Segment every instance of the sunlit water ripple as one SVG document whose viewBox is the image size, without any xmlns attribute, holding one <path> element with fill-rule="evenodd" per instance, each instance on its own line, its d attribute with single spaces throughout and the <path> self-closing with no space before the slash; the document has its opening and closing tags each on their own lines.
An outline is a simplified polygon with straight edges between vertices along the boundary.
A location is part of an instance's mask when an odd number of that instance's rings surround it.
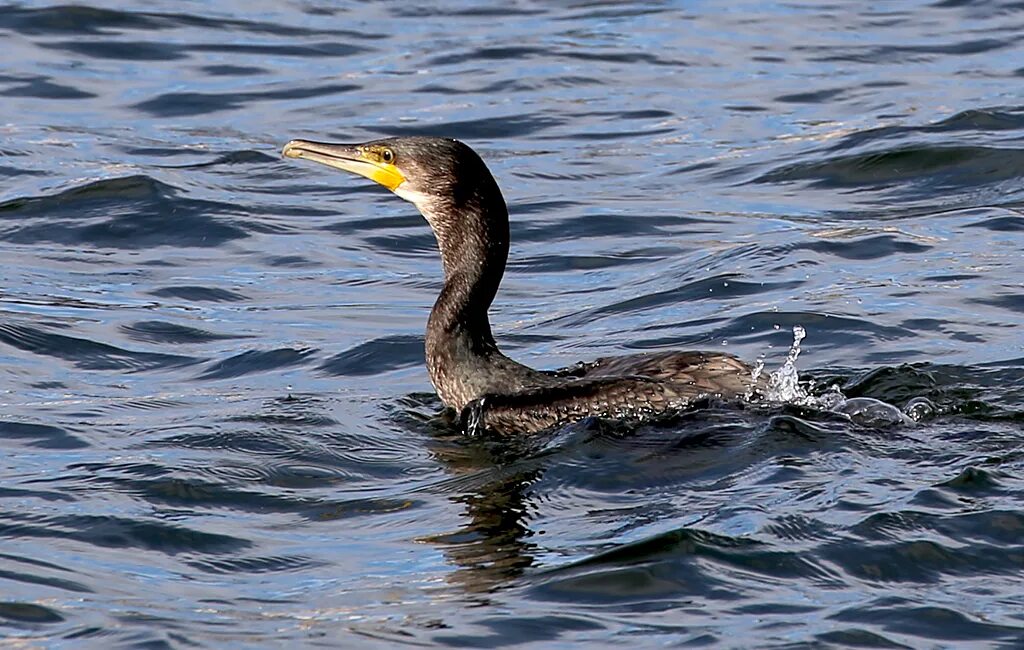
<svg viewBox="0 0 1024 650">
<path fill-rule="evenodd" d="M 1024 9 L 1019 2 L 763 3 L 513 3 L 501 9 L 474 3 L 153 2 L 80 5 L 15 2 L 0 10 L 0 266 L 0 639 L 31 646 L 180 647 L 611 646 L 816 647 L 1021 647 L 1024 643 L 1024 108 Z M 440 412 L 422 366 L 423 325 L 441 281 L 432 235 L 411 206 L 358 180 L 277 157 L 289 137 L 344 140 L 422 133 L 456 136 L 478 148 L 500 181 L 513 214 L 513 259 L 492 314 L 502 345 L 531 366 L 556 367 L 605 354 L 684 347 L 723 349 L 776 370 L 802 326 L 802 390 L 901 407 L 917 421 L 887 426 L 829 410 L 819 401 L 746 409 L 714 404 L 640 427 L 592 420 L 526 441 L 463 436 Z"/>
</svg>

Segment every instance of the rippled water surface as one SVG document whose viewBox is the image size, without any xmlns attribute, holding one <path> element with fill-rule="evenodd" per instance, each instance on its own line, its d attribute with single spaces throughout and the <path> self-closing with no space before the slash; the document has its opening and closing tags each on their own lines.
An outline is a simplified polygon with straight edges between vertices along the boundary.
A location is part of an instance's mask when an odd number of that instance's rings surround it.
<svg viewBox="0 0 1024 650">
<path fill-rule="evenodd" d="M 1024 639 L 1024 5 L 1014 0 L 862 3 L 472 2 L 130 1 L 71 5 L 16 1 L 0 11 L 0 639 L 29 647 L 576 647 L 1023 647 Z M 360 179 L 277 155 L 290 137 L 357 141 L 385 134 L 439 134 L 462 138 L 478 149 L 498 178 L 513 213 L 512 261 L 492 313 L 499 339 L 513 357 L 550 368 L 609 354 L 686 347 L 722 349 L 777 369 L 799 325 L 807 331 L 799 362 L 805 389 L 889 402 L 916 420 L 894 426 L 796 403 L 744 410 L 715 404 L 638 428 L 592 420 L 527 440 L 466 437 L 441 412 L 423 367 L 423 326 L 441 280 L 433 237 L 412 206 Z"/>
</svg>

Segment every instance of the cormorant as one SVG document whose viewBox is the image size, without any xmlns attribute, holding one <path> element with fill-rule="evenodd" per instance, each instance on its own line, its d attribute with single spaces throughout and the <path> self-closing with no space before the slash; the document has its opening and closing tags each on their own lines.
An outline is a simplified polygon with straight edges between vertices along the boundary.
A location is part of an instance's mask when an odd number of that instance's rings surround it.
<svg viewBox="0 0 1024 650">
<path fill-rule="evenodd" d="M 673 351 L 602 358 L 558 371 L 538 371 L 512 360 L 500 351 L 492 334 L 488 313 L 504 273 L 509 247 L 508 209 L 496 181 L 478 154 L 464 143 L 446 137 L 391 137 L 359 144 L 338 144 L 299 140 L 288 141 L 281 152 L 288 158 L 302 158 L 367 177 L 414 204 L 432 228 L 440 251 L 444 273 L 444 286 L 431 311 L 426 330 L 426 363 L 430 378 L 443 403 L 461 414 L 463 421 L 504 434 L 530 433 L 590 416 L 617 418 L 645 418 L 690 405 L 696 399 L 706 397 L 738 398 L 756 393 L 764 384 L 752 376 L 752 368 L 734 356 L 717 352 Z"/>
</svg>

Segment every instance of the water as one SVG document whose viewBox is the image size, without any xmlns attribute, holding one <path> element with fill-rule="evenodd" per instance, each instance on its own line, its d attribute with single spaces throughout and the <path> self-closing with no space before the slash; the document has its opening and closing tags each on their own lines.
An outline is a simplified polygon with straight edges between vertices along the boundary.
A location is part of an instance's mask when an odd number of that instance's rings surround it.
<svg viewBox="0 0 1024 650">
<path fill-rule="evenodd" d="M 468 3 L 150 2 L 69 5 L 19 1 L 0 11 L 0 268 L 0 639 L 32 647 L 637 647 L 1020 647 L 1024 642 L 1024 239 L 1024 9 L 1019 2 L 753 3 Z M 432 237 L 413 207 L 357 178 L 277 156 L 290 137 L 347 140 L 416 132 L 460 136 L 480 151 L 500 181 L 514 216 L 512 261 L 492 316 L 508 353 L 534 366 L 557 367 L 607 354 L 680 347 L 723 349 L 776 371 L 786 362 L 796 325 L 804 328 L 796 390 L 812 400 L 743 411 L 716 405 L 638 428 L 590 420 L 529 441 L 464 437 L 441 416 L 422 365 L 422 330 L 441 277 Z"/>
</svg>

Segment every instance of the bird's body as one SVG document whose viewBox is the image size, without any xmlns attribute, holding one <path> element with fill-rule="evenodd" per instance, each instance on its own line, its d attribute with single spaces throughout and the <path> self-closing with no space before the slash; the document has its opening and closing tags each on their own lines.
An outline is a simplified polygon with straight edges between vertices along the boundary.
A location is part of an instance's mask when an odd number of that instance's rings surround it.
<svg viewBox="0 0 1024 650">
<path fill-rule="evenodd" d="M 371 178 L 417 206 L 430 225 L 437 240 L 445 276 L 444 286 L 431 312 L 426 331 L 426 359 L 429 376 L 443 403 L 475 421 L 473 425 L 504 433 L 529 433 L 590 416 L 642 418 L 681 408 L 702 397 L 742 397 L 758 387 L 751 368 L 731 355 L 707 352 L 675 351 L 604 358 L 557 371 L 539 371 L 514 361 L 500 352 L 491 332 L 488 311 L 503 276 L 509 248 L 508 211 L 501 192 L 485 164 L 473 150 L 457 140 L 429 137 L 398 137 L 353 146 L 295 140 L 284 146 L 284 156 L 309 159 Z"/>
</svg>

